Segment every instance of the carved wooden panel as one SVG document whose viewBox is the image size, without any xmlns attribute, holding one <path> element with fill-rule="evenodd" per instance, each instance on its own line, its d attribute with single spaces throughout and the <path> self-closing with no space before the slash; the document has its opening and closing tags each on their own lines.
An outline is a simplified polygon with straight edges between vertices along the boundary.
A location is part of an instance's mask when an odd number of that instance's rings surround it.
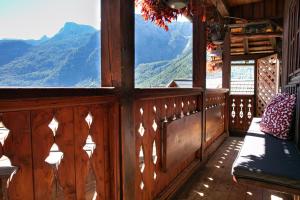
<svg viewBox="0 0 300 200">
<path fill-rule="evenodd" d="M 4 147 L 1 148 L 0 169 L 0 176 L 3 182 L 8 182 L 2 185 L 1 191 L 4 199 L 106 199 L 110 199 L 114 198 L 113 186 L 115 177 L 114 171 L 117 166 L 111 165 L 111 160 L 116 158 L 112 151 L 108 151 L 111 145 L 117 144 L 118 139 L 109 135 L 113 124 L 108 120 L 111 115 L 111 109 L 114 108 L 115 102 L 104 101 L 100 103 L 81 101 L 75 98 L 72 99 L 73 106 L 68 106 L 66 99 L 62 98 L 63 105 L 59 106 L 58 100 L 55 104 L 50 100 L 41 101 L 39 105 L 44 108 L 33 108 L 37 101 L 25 100 L 23 108 L 18 105 L 18 111 L 8 112 L 0 112 L 0 145 Z M 96 101 L 101 102 L 101 96 Z M 117 118 L 111 117 L 111 120 L 117 120 Z M 10 105 L 12 111 L 15 108 Z M 119 114 L 115 111 L 114 116 Z M 115 140 L 109 140 L 110 137 Z"/>
<path fill-rule="evenodd" d="M 230 95 L 229 104 L 229 126 L 230 132 L 235 133 L 246 133 L 249 127 L 254 116 L 254 105 L 255 107 L 254 100 L 254 95 Z"/>
<path fill-rule="evenodd" d="M 162 167 L 162 122 L 170 122 L 178 120 L 186 116 L 189 116 L 197 112 L 200 113 L 201 109 L 201 95 L 195 96 L 162 97 L 158 98 L 148 98 L 145 100 L 135 100 L 134 115 L 134 122 L 136 141 L 136 171 L 135 170 L 136 183 L 135 187 L 136 199 L 153 199 L 169 185 L 190 163 L 196 159 L 196 152 L 186 156 L 187 157 L 182 158 L 178 165 L 165 172 Z M 201 138 L 201 130 L 199 134 Z"/>
<path fill-rule="evenodd" d="M 167 170 L 171 167 L 173 167 L 181 163 L 182 158 L 188 157 L 194 153 L 200 148 L 201 144 L 201 127 L 202 113 L 198 112 L 187 116 L 182 116 L 178 119 L 166 121 L 162 122 L 162 164 L 163 170 Z"/>
<path fill-rule="evenodd" d="M 225 110 L 226 100 L 225 93 L 220 93 L 222 94 L 216 93 L 212 93 L 214 94 L 207 94 L 206 99 L 205 105 L 206 125 L 206 136 L 205 134 L 206 147 L 210 144 L 219 136 L 224 133 L 225 129 Z"/>
<path fill-rule="evenodd" d="M 261 117 L 264 111 L 265 107 L 270 101 L 278 92 L 279 84 L 279 62 L 277 58 L 277 55 L 273 55 L 268 57 L 258 59 L 257 64 L 257 86 L 256 99 L 257 97 L 256 106 L 256 115 Z"/>
</svg>

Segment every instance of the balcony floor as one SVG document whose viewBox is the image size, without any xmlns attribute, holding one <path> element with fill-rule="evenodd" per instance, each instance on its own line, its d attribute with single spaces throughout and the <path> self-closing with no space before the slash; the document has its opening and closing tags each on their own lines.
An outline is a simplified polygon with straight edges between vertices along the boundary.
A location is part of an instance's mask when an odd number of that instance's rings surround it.
<svg viewBox="0 0 300 200">
<path fill-rule="evenodd" d="M 281 200 L 291 200 L 294 198 L 291 195 L 283 194 L 276 192 L 259 188 L 253 187 L 247 187 L 236 184 L 232 181 L 231 171 L 231 167 L 238 153 L 240 148 L 243 143 L 243 138 L 229 137 L 211 158 L 203 169 L 193 176 L 181 190 L 174 199 L 179 200 L 195 200 L 199 199 L 214 200 Z"/>
</svg>

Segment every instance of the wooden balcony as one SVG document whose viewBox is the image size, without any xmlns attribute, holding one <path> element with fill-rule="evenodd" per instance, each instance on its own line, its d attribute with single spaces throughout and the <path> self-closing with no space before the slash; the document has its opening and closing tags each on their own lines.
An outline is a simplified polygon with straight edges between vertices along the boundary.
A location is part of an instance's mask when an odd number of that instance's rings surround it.
<svg viewBox="0 0 300 200">
<path fill-rule="evenodd" d="M 209 6 L 226 18 L 231 13 L 238 19 L 237 23 L 227 25 L 236 31 L 225 33 L 222 57 L 222 89 L 206 89 L 206 77 L 207 25 L 201 12 L 195 12 L 189 17 L 193 24 L 193 37 L 192 88 L 185 89 L 175 88 L 165 88 L 139 89 L 134 87 L 134 1 L 118 0 L 107 1 L 102 0 L 103 30 L 101 33 L 101 86 L 106 88 L 84 89 L 69 89 L 65 88 L 49 89 L 20 89 L 0 88 L 0 200 L 81 199 L 131 200 L 170 199 L 272 199 L 290 199 L 299 200 L 299 191 L 293 187 L 286 191 L 286 186 L 249 182 L 245 187 L 243 177 L 232 176 L 232 163 L 243 145 L 243 139 L 254 117 L 262 112 L 269 99 L 281 90 L 297 96 L 297 103 L 294 117 L 295 135 L 293 147 L 300 149 L 300 61 L 299 57 L 300 25 L 300 4 L 297 0 L 247 1 L 219 0 L 209 1 Z M 255 84 L 246 90 L 255 90 L 254 94 L 230 94 L 231 76 L 231 61 L 255 59 Z M 274 32 L 254 33 L 245 32 L 246 28 L 257 23 L 276 27 Z M 283 48 L 275 38 L 282 38 L 282 30 L 284 39 Z M 246 23 L 240 22 L 242 16 L 253 20 Z M 283 49 L 283 56 L 276 48 Z M 269 54 L 278 52 L 278 57 Z M 226 2 L 231 5 L 228 9 Z"/>
</svg>

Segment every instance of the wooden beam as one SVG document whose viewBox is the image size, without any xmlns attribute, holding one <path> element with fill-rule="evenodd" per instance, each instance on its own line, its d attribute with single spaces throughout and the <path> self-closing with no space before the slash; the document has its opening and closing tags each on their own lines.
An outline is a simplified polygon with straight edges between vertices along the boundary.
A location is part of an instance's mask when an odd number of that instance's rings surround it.
<svg viewBox="0 0 300 200">
<path fill-rule="evenodd" d="M 269 56 L 275 53 L 263 53 L 261 54 L 253 54 L 243 55 L 245 54 L 239 55 L 231 55 L 231 59 L 232 61 L 245 60 L 255 60 L 260 58 Z"/>
<path fill-rule="evenodd" d="M 283 36 L 281 32 L 268 32 L 266 33 L 251 33 L 253 34 L 247 33 L 232 33 L 231 35 L 231 39 L 234 40 L 242 39 L 246 38 L 251 39 L 270 38 L 278 38 L 276 37 L 282 38 Z"/>
<path fill-rule="evenodd" d="M 201 87 L 205 89 L 206 87 L 206 47 L 207 43 L 206 36 L 206 23 L 201 21 L 201 17 L 197 15 L 194 15 L 193 18 L 193 87 Z"/>
<path fill-rule="evenodd" d="M 231 70 L 231 55 L 230 46 L 231 41 L 230 36 L 230 32 L 227 32 L 224 40 L 223 55 L 223 60 L 222 77 L 222 87 L 224 88 L 228 88 L 229 90 L 230 86 Z"/>
<path fill-rule="evenodd" d="M 271 41 L 249 41 L 249 46 L 253 46 L 251 47 L 255 46 L 268 45 L 272 44 L 269 42 Z"/>
<path fill-rule="evenodd" d="M 256 47 L 250 47 L 249 50 L 250 52 L 257 51 L 263 51 L 270 50 L 274 50 L 272 46 L 258 46 Z"/>
<path fill-rule="evenodd" d="M 215 6 L 218 11 L 223 17 L 225 16 L 229 16 L 229 10 L 224 0 L 209 0 L 211 3 L 212 4 Z"/>
<path fill-rule="evenodd" d="M 249 53 L 249 47 L 248 38 L 244 38 L 244 43 L 243 41 L 244 47 L 244 53 L 247 54 Z"/>
<path fill-rule="evenodd" d="M 244 53 L 247 54 L 249 53 L 249 49 L 248 38 L 244 38 L 243 42 L 244 46 L 243 44 L 244 48 Z M 245 28 L 243 30 L 245 33 Z"/>
<path fill-rule="evenodd" d="M 109 1 L 102 1 L 101 11 L 102 15 L 102 29 L 101 34 L 102 44 L 102 67 L 101 72 L 102 82 L 102 86 L 109 86 L 118 88 L 120 92 L 121 107 L 120 108 L 120 130 L 122 158 L 121 182 L 122 184 L 118 189 L 122 188 L 121 197 L 119 198 L 127 200 L 135 199 L 136 192 L 135 190 L 137 181 L 135 179 L 135 174 L 137 169 L 136 162 L 135 140 L 134 121 L 134 101 L 133 97 L 134 87 L 134 25 L 135 21 L 134 6 L 134 1 L 130 0 L 111 0 Z"/>
<path fill-rule="evenodd" d="M 270 43 L 272 44 L 272 48 L 275 50 L 277 46 L 276 38 L 270 38 Z"/>
</svg>

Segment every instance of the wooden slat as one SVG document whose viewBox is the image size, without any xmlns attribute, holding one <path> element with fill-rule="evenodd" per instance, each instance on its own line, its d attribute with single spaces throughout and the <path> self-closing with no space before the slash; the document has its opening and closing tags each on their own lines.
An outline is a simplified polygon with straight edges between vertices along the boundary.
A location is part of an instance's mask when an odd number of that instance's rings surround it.
<svg viewBox="0 0 300 200">
<path fill-rule="evenodd" d="M 48 156 L 52 145 L 54 141 L 53 138 L 53 134 L 51 130 L 48 125 L 51 121 L 53 117 L 53 111 L 50 109 L 46 110 L 41 110 L 33 111 L 31 115 L 32 133 L 32 145 L 33 157 L 32 155 L 33 160 L 34 180 L 34 191 L 35 199 L 51 199 L 53 193 L 52 188 L 53 190 L 53 182 L 55 179 L 54 171 L 52 166 L 45 162 L 45 160 Z"/>
<path fill-rule="evenodd" d="M 33 200 L 34 198 L 33 182 L 32 153 L 31 147 L 30 112 L 14 112 L 6 113 L 2 114 L 1 118 L 4 124 L 10 131 L 10 133 L 5 142 L 3 152 L 11 161 L 12 165 L 18 167 L 17 173 L 13 177 L 9 184 L 8 193 L 8 198 L 14 200 L 19 200 L 24 199 Z"/>
<path fill-rule="evenodd" d="M 55 117 L 59 123 L 56 138 L 56 142 L 60 149 L 64 154 L 63 158 L 59 166 L 58 171 L 58 177 L 59 183 L 62 188 L 63 194 L 64 199 L 75 199 L 76 197 L 75 169 L 74 150 L 75 143 L 74 140 L 74 129 L 73 112 L 73 108 L 63 108 L 55 111 Z"/>
<path fill-rule="evenodd" d="M 108 179 L 107 181 L 107 176 L 109 176 L 109 170 L 108 166 L 107 159 L 109 155 L 107 145 L 109 144 L 106 132 L 107 128 L 108 130 L 107 123 L 107 110 L 102 106 L 94 106 L 90 108 L 92 111 L 91 113 L 93 117 L 93 122 L 91 126 L 90 133 L 96 145 L 96 149 L 94 151 L 91 160 L 90 158 L 90 163 L 94 172 L 96 181 L 96 186 L 97 198 L 102 199 L 110 199 L 109 190 L 108 191 L 110 183 Z"/>
<path fill-rule="evenodd" d="M 87 154 L 83 149 L 84 146 L 89 132 L 89 128 L 85 120 L 85 118 L 88 114 L 90 110 L 87 107 L 82 106 L 74 108 L 74 122 L 75 144 L 75 161 L 76 169 L 75 167 L 76 181 L 76 193 L 77 199 L 85 199 L 86 191 L 86 182 L 89 171 L 90 165 L 89 158 Z"/>
</svg>

